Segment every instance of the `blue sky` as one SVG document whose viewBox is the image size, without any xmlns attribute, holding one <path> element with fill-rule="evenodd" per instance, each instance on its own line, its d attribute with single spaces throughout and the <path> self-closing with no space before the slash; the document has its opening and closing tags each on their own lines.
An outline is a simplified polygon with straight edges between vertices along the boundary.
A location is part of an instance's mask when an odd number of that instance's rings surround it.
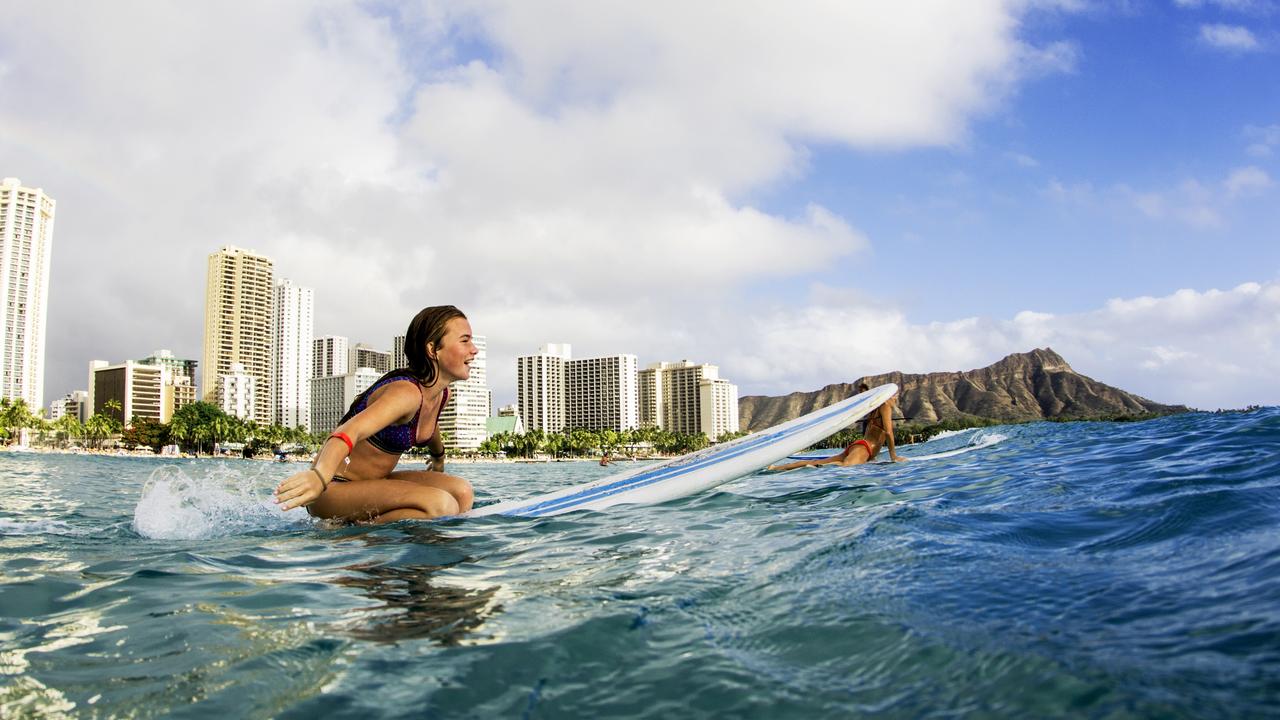
<svg viewBox="0 0 1280 720">
<path fill-rule="evenodd" d="M 925 372 L 979 368 L 1013 352 L 1051 345 L 1082 373 L 1156 400 L 1208 408 L 1280 403 L 1280 187 L 1280 4 L 1258 0 L 972 0 L 871 4 L 808 2 L 754 6 L 735 3 L 429 2 L 333 2 L 11 4 L 0 32 L 0 173 L 43 188 L 58 201 L 45 401 L 84 386 L 88 360 L 143 357 L 159 347 L 200 358 L 205 257 L 228 242 L 270 255 L 280 276 L 316 289 L 316 331 L 388 347 L 418 307 L 457 303 L 489 339 L 491 381 L 499 404 L 514 400 L 514 358 L 548 342 L 571 342 L 578 357 L 634 352 L 642 364 L 683 358 L 716 364 L 745 394 L 783 394 L 890 370 Z"/>
</svg>

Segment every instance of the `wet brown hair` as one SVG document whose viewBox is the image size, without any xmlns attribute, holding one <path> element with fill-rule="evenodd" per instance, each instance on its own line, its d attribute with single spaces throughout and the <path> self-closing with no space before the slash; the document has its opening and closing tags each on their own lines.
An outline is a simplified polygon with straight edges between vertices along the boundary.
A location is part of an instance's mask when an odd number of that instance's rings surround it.
<svg viewBox="0 0 1280 720">
<path fill-rule="evenodd" d="M 404 349 L 408 365 L 405 369 L 424 385 L 429 386 L 435 382 L 439 374 L 437 361 L 427 355 L 427 345 L 430 344 L 438 351 L 449 321 L 456 318 L 467 318 L 457 307 L 450 305 L 425 307 L 413 318 L 407 329 Z"/>
<path fill-rule="evenodd" d="M 431 386 L 439 376 L 438 362 L 427 355 L 426 345 L 430 343 L 438 351 L 449 321 L 456 318 L 466 319 L 465 315 L 454 305 L 424 307 L 412 320 L 407 329 L 404 349 L 408 364 L 408 368 L 396 368 L 383 375 L 353 401 L 340 422 L 345 422 L 354 415 L 354 411 L 381 382 L 390 378 L 410 376 L 425 386 Z"/>
</svg>

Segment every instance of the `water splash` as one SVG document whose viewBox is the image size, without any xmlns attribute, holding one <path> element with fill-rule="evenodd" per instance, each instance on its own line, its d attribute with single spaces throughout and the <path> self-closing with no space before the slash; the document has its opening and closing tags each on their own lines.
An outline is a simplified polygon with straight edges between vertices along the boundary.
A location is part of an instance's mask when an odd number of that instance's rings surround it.
<svg viewBox="0 0 1280 720">
<path fill-rule="evenodd" d="M 953 430 L 948 430 L 940 432 L 932 436 L 924 442 L 928 443 L 934 442 L 959 435 L 973 432 L 976 428 L 963 428 L 965 429 Z"/>
<path fill-rule="evenodd" d="M 177 466 L 164 466 L 153 471 L 144 486 L 141 497 L 134 510 L 133 529 L 141 536 L 153 539 L 196 539 L 228 536 L 258 531 L 284 529 L 312 523 L 311 517 L 300 511 L 283 512 L 270 499 L 276 478 L 248 479 L 230 472 L 214 472 L 204 477 L 190 477 Z"/>
</svg>

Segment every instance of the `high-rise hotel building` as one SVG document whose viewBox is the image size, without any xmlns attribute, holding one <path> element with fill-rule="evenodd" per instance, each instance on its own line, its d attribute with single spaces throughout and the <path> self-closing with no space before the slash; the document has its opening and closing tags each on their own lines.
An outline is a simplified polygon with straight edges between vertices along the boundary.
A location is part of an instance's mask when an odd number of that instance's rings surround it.
<svg viewBox="0 0 1280 720">
<path fill-rule="evenodd" d="M 310 430 L 311 418 L 311 390 L 310 381 L 313 368 L 314 336 L 314 321 L 313 317 L 314 289 L 297 286 L 285 278 L 276 282 L 273 290 L 272 333 L 271 395 L 272 411 L 271 422 L 289 428 L 303 427 Z"/>
<path fill-rule="evenodd" d="M 520 418 L 526 428 L 554 432 L 566 429 L 633 429 L 639 426 L 637 387 L 637 357 L 629 354 L 585 359 L 572 359 L 569 344 L 549 344 L 542 347 L 537 355 L 517 357 L 517 389 Z"/>
<path fill-rule="evenodd" d="M 472 340 L 478 351 L 470 366 L 469 379 L 453 382 L 449 387 L 450 397 L 440 417 L 440 429 L 445 435 L 445 448 L 464 450 L 477 450 L 487 437 L 487 420 L 491 413 L 492 395 L 487 383 L 487 344 L 485 336 L 473 336 Z"/>
<path fill-rule="evenodd" d="M 567 360 L 565 364 L 565 426 L 569 428 L 626 430 L 638 428 L 637 368 L 638 360 L 635 355 L 624 354 L 605 357 Z"/>
<path fill-rule="evenodd" d="M 341 336 L 326 335 L 315 338 L 313 344 L 313 365 L 310 378 L 319 378 L 335 376 L 346 374 L 348 367 L 348 352 L 349 342 L 348 338 Z"/>
<path fill-rule="evenodd" d="M 43 405 L 44 360 L 49 277 L 56 202 L 38 188 L 25 188 L 17 178 L 4 178 L 0 183 L 0 301 L 4 316 L 4 332 L 0 352 L 0 398 L 24 400 L 33 413 L 38 413 Z"/>
<path fill-rule="evenodd" d="M 517 357 L 517 402 L 519 415 L 526 429 L 557 433 L 565 427 L 565 362 L 571 358 L 571 346 L 567 344 L 548 344 L 541 347 L 536 355 Z"/>
<path fill-rule="evenodd" d="M 205 312 L 204 349 L 202 363 L 202 393 L 215 404 L 220 398 L 220 378 L 232 375 L 232 364 L 244 365 L 244 373 L 254 379 L 252 417 L 243 418 L 265 423 L 272 421 L 270 381 L 272 373 L 272 349 L 273 262 L 265 256 L 232 246 L 227 246 L 209 256 L 208 263 Z"/>
<path fill-rule="evenodd" d="M 655 427 L 682 434 L 705 433 L 710 440 L 714 441 L 724 434 L 739 431 L 737 386 L 719 377 L 719 369 L 716 365 L 696 364 L 685 360 L 678 362 L 662 362 L 653 364 L 638 373 L 639 412 L 641 425 Z"/>
</svg>

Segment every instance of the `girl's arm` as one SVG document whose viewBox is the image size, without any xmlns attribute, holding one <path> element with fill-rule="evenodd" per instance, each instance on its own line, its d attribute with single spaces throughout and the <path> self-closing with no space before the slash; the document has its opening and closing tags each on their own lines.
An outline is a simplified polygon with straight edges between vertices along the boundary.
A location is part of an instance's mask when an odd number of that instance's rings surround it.
<svg viewBox="0 0 1280 720">
<path fill-rule="evenodd" d="M 443 472 L 444 468 L 444 463 L 445 451 L 438 422 L 437 419 L 437 425 L 432 435 L 427 441 L 427 447 L 431 456 L 429 462 L 430 470 L 437 472 Z"/>
<path fill-rule="evenodd" d="M 887 435 L 886 443 L 888 447 L 890 459 L 895 462 L 903 460 L 896 452 L 895 435 L 892 418 L 893 400 L 882 405 L 880 410 L 883 426 Z"/>
<path fill-rule="evenodd" d="M 323 444 L 312 465 L 308 470 L 297 473 L 281 482 L 275 490 L 275 500 L 284 511 L 312 503 L 325 491 L 343 461 L 360 441 L 397 422 L 406 422 L 413 417 L 421 403 L 421 393 L 408 382 L 393 382 L 378 391 L 365 409 L 339 426 Z M 351 442 L 351 449 L 340 436 L 345 435 Z"/>
</svg>

